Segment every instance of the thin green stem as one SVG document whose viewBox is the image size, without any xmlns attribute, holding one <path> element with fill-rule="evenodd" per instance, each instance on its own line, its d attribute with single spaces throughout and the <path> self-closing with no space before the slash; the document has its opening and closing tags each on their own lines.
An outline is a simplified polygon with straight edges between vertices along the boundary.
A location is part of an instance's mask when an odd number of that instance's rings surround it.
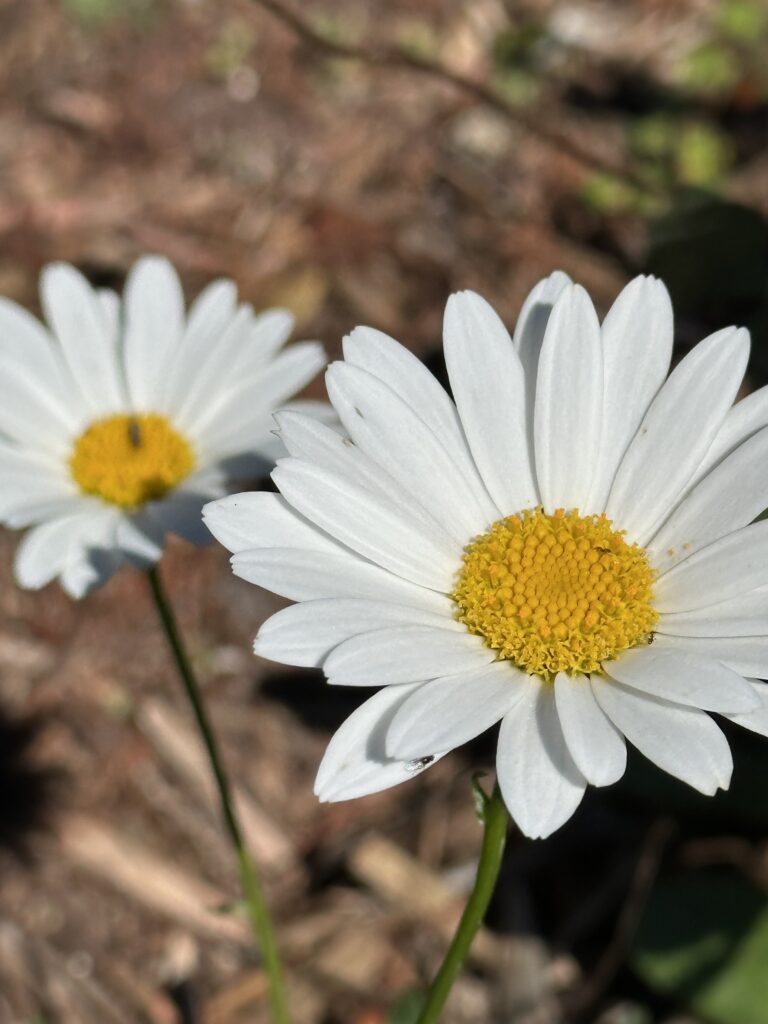
<svg viewBox="0 0 768 1024">
<path fill-rule="evenodd" d="M 201 692 L 182 641 L 174 615 L 157 570 L 154 566 L 147 573 L 154 602 L 206 750 L 217 788 L 222 816 L 237 860 L 245 901 L 252 930 L 260 948 L 269 983 L 270 1002 L 274 1024 L 289 1024 L 290 1020 L 286 993 L 274 931 L 264 897 L 258 871 L 244 841 L 242 830 L 235 812 L 230 784 L 223 768 L 214 733 L 203 702 Z"/>
<path fill-rule="evenodd" d="M 491 796 L 484 800 L 485 832 L 474 886 L 457 929 L 443 962 L 428 991 L 426 1001 L 416 1024 L 436 1024 L 453 985 L 460 972 L 468 954 L 473 940 L 483 921 L 496 884 L 502 860 L 507 834 L 508 814 L 497 784 Z"/>
</svg>

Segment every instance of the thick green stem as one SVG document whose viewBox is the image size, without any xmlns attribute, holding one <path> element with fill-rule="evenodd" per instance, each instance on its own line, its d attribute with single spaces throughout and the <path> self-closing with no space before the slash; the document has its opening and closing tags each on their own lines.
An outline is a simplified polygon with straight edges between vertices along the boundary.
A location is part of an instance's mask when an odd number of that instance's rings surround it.
<svg viewBox="0 0 768 1024">
<path fill-rule="evenodd" d="M 427 994 L 426 1002 L 416 1024 L 435 1024 L 438 1020 L 452 987 L 464 964 L 473 940 L 483 921 L 496 884 L 502 860 L 507 834 L 508 814 L 497 784 L 490 797 L 485 800 L 485 829 L 481 853 L 474 886 L 455 934 L 442 964 Z"/>
<path fill-rule="evenodd" d="M 214 733 L 202 700 L 202 696 L 179 632 L 172 609 L 161 582 L 157 568 L 148 569 L 148 579 L 156 607 L 185 691 L 195 717 L 217 787 L 222 816 L 237 860 L 245 902 L 252 930 L 260 948 L 269 983 L 270 1002 L 274 1024 L 289 1024 L 290 1018 L 281 966 L 273 928 L 263 894 L 257 868 L 247 848 L 234 808 L 230 784 L 223 768 Z"/>
</svg>

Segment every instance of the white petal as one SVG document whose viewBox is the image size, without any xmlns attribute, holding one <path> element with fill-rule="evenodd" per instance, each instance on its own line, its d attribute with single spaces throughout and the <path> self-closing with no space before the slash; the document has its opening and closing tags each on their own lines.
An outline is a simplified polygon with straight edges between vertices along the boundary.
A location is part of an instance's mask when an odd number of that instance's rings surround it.
<svg viewBox="0 0 768 1024">
<path fill-rule="evenodd" d="M 418 586 L 351 554 L 296 548 L 270 548 L 247 550 L 232 557 L 232 567 L 235 574 L 248 581 L 289 599 L 299 601 L 327 598 L 354 598 L 404 603 L 410 606 L 443 609 L 445 597 L 431 590 Z"/>
<path fill-rule="evenodd" d="M 179 423 L 213 450 L 243 449 L 248 447 L 248 433 L 238 446 L 228 439 L 236 435 L 238 430 L 252 431 L 251 423 L 255 422 L 261 428 L 261 423 L 268 422 L 268 416 L 306 386 L 328 362 L 325 351 L 320 342 L 300 342 L 292 345 L 268 364 L 242 376 L 233 384 L 224 389 L 221 384 L 224 366 L 209 366 L 199 380 L 207 382 L 198 390 L 189 393 L 178 419 Z M 229 341 L 224 338 L 216 355 L 220 355 L 222 365 L 232 359 L 227 354 Z M 233 321 L 233 331 L 241 330 L 247 336 L 247 326 Z M 217 397 L 212 402 L 207 396 L 217 392 Z"/>
<path fill-rule="evenodd" d="M 576 765 L 589 783 L 596 786 L 607 786 L 614 783 L 623 776 L 626 768 L 626 745 L 623 737 L 608 719 L 596 701 L 591 688 L 589 678 L 584 676 L 570 677 L 564 673 L 558 673 L 555 682 L 555 699 L 561 727 L 570 753 Z"/>
<path fill-rule="evenodd" d="M 673 313 L 669 295 L 663 283 L 652 277 L 639 276 L 624 288 L 609 311 L 602 325 L 605 398 L 600 455 L 589 508 L 596 511 L 603 510 L 619 464 L 644 415 L 669 372 L 673 342 Z"/>
<path fill-rule="evenodd" d="M 758 708 L 750 712 L 735 714 L 728 714 L 724 716 L 735 723 L 762 736 L 768 737 L 768 684 L 762 681 L 754 679 L 746 680 L 752 688 L 760 703 Z"/>
<path fill-rule="evenodd" d="M 542 280 L 533 288 L 522 305 L 513 336 L 513 342 L 522 364 L 527 384 L 526 391 L 529 429 L 532 428 L 533 410 L 540 353 L 552 308 L 563 291 L 572 284 L 570 277 L 562 271 L 555 271 L 548 277 Z"/>
<path fill-rule="evenodd" d="M 718 788 L 726 789 L 729 784 L 733 766 L 731 754 L 727 741 L 719 728 L 705 712 L 671 703 L 660 698 L 642 694 L 620 684 L 592 676 L 592 688 L 598 702 L 614 724 L 637 749 L 660 768 L 706 795 L 714 795 Z"/>
<path fill-rule="evenodd" d="M 438 532 L 425 529 L 416 517 L 407 518 L 395 503 L 361 486 L 358 482 L 297 459 L 289 459 L 281 462 L 272 474 L 272 478 L 291 505 L 310 520 L 349 547 L 387 569 L 417 584 L 446 592 L 450 592 L 460 561 L 460 546 Z"/>
<path fill-rule="evenodd" d="M 704 608 L 663 615 L 658 625 L 658 632 L 671 636 L 716 637 L 753 637 L 768 633 L 768 587 L 763 587 Z"/>
<path fill-rule="evenodd" d="M 235 314 L 237 307 L 237 288 L 233 281 L 226 279 L 220 279 L 212 282 L 204 288 L 190 305 L 183 340 L 184 347 L 201 354 L 211 345 L 215 344 L 218 338 Z"/>
<path fill-rule="evenodd" d="M 453 394 L 473 456 L 491 496 L 503 515 L 537 506 L 538 496 L 529 456 L 529 445 L 526 428 L 525 383 L 522 366 L 508 332 L 491 306 L 477 294 L 467 291 L 449 297 L 444 320 L 444 352 Z"/>
<path fill-rule="evenodd" d="M 367 371 L 389 386 L 412 409 L 416 410 L 423 421 L 443 443 L 456 464 L 461 466 L 465 477 L 471 482 L 473 492 L 478 500 L 483 500 L 484 489 L 467 445 L 455 406 L 443 388 L 422 362 L 406 348 L 380 331 L 366 327 L 358 327 L 343 341 L 343 351 L 346 362 Z M 498 518 L 498 510 L 487 494 L 484 515 L 490 522 Z"/>
<path fill-rule="evenodd" d="M 761 521 L 741 529 L 701 549 L 672 568 L 657 581 L 654 588 L 654 605 L 662 613 L 682 611 L 705 607 L 739 595 L 768 583 L 768 521 Z"/>
<path fill-rule="evenodd" d="M 768 505 L 768 474 L 764 471 L 768 463 L 768 429 L 763 429 L 748 440 L 722 461 L 689 492 L 649 545 L 648 552 L 652 562 L 662 573 L 701 548 L 751 523 Z"/>
<path fill-rule="evenodd" d="M 709 711 L 726 712 L 749 711 L 755 707 L 754 697 L 743 677 L 716 661 L 687 651 L 659 648 L 655 646 L 628 650 L 614 660 L 605 663 L 602 668 L 612 678 L 631 688 L 676 703 Z"/>
<path fill-rule="evenodd" d="M 729 328 L 710 336 L 694 348 L 676 367 L 651 405 L 620 466 L 606 506 L 607 516 L 626 530 L 631 540 L 645 544 L 667 516 L 691 480 L 720 427 L 741 383 L 749 354 L 749 334 L 742 329 Z"/>
<path fill-rule="evenodd" d="M 733 670 L 745 676 L 768 677 L 768 637 L 762 636 L 736 637 L 705 637 L 667 636 L 657 632 L 654 646 L 688 650 L 700 655 L 719 661 Z"/>
<path fill-rule="evenodd" d="M 50 421 L 55 432 L 73 434 L 88 416 L 88 411 L 77 408 L 83 404 L 80 390 L 75 384 L 61 354 L 60 347 L 39 321 L 19 305 L 0 296 L 0 373 L 4 382 L 4 400 L 0 409 L 0 428 L 8 434 L 9 415 L 5 408 L 9 399 L 17 406 L 20 401 L 15 394 L 20 390 L 27 396 L 23 401 L 33 401 L 43 414 L 26 421 L 30 433 L 39 436 L 46 419 Z"/>
<path fill-rule="evenodd" d="M 108 339 L 117 361 L 121 343 L 122 321 L 122 305 L 120 297 L 114 290 L 106 288 L 96 290 L 96 297 L 101 309 L 108 332 Z"/>
<path fill-rule="evenodd" d="M 390 721 L 400 705 L 420 684 L 386 687 L 361 705 L 343 724 L 331 739 L 319 768 L 314 789 L 315 793 L 322 802 L 332 802 L 356 798 L 386 789 L 412 778 L 427 766 L 391 759 L 385 753 L 385 737 Z M 424 756 L 433 758 L 428 764 L 435 763 L 442 754 L 426 752 Z"/>
<path fill-rule="evenodd" d="M 768 425 L 768 386 L 761 388 L 739 401 L 729 409 L 724 421 L 697 472 L 697 478 L 702 477 L 723 458 L 759 430 Z"/>
<path fill-rule="evenodd" d="M 243 492 L 213 501 L 205 505 L 202 511 L 203 520 L 214 537 L 231 552 L 236 553 L 261 547 L 289 547 L 338 552 L 342 550 L 337 543 L 298 514 L 281 495 L 263 492 Z"/>
<path fill-rule="evenodd" d="M 140 411 L 165 411 L 171 384 L 169 374 L 174 361 L 181 357 L 180 346 L 184 320 L 184 300 L 178 276 L 169 261 L 161 257 L 149 256 L 141 259 L 133 266 L 126 283 L 124 303 L 125 315 L 125 334 L 124 357 L 129 394 L 135 408 Z"/>
<path fill-rule="evenodd" d="M 97 415 L 104 415 L 124 407 L 126 396 L 121 372 L 118 366 L 113 340 L 113 328 L 104 313 L 103 307 L 87 280 L 73 267 L 66 264 L 52 264 L 43 269 L 40 281 L 42 305 L 47 319 L 59 340 L 66 363 L 89 408 Z"/>
<path fill-rule="evenodd" d="M 487 529 L 489 522 L 484 516 L 481 502 L 476 501 L 461 471 L 439 439 L 417 414 L 385 384 L 364 370 L 342 363 L 333 363 L 325 376 L 330 399 L 352 441 L 396 482 L 398 489 L 403 489 L 425 509 L 463 546 L 467 539 Z"/>
<path fill-rule="evenodd" d="M 588 295 L 579 285 L 565 288 L 554 306 L 548 322 L 539 360 L 534 415 L 536 473 L 543 506 L 548 513 L 559 507 L 585 509 L 594 476 L 601 436 L 603 397 L 603 366 L 602 343 L 598 319 Z"/>
<path fill-rule="evenodd" d="M 116 516 L 111 510 L 91 510 L 87 505 L 85 509 L 34 527 L 22 539 L 17 549 L 14 565 L 14 572 L 17 583 L 23 588 L 38 589 L 47 584 L 61 572 L 75 552 L 81 551 L 86 543 L 96 546 L 102 539 L 106 529 L 110 528 Z"/>
<path fill-rule="evenodd" d="M 585 780 L 568 751 L 559 721 L 555 704 L 554 687 L 531 676 L 528 681 L 528 690 L 502 719 L 497 754 L 498 780 L 504 800 L 514 820 L 523 833 L 532 838 L 545 838 L 567 821 L 581 802 L 586 786 Z"/>
<path fill-rule="evenodd" d="M 498 662 L 474 672 L 434 679 L 418 688 L 398 709 L 387 732 L 386 749 L 390 757 L 417 758 L 427 751 L 452 749 L 470 740 L 498 722 L 517 700 L 522 698 L 529 677 L 506 662 Z"/>
<path fill-rule="evenodd" d="M 396 684 L 471 671 L 493 661 L 496 655 L 480 638 L 451 628 L 454 624 L 447 620 L 444 628 L 409 626 L 383 628 L 370 633 L 358 635 L 340 644 L 325 660 L 324 669 L 330 683 L 337 685 L 372 686 Z"/>
<path fill-rule="evenodd" d="M 332 650 L 342 642 L 355 635 L 394 625 L 418 625 L 436 627 L 459 628 L 453 619 L 451 602 L 446 598 L 444 613 L 381 601 L 346 599 L 328 599 L 303 602 L 278 611 L 263 623 L 254 643 L 255 654 L 271 660 L 301 667 L 320 667 Z"/>
</svg>

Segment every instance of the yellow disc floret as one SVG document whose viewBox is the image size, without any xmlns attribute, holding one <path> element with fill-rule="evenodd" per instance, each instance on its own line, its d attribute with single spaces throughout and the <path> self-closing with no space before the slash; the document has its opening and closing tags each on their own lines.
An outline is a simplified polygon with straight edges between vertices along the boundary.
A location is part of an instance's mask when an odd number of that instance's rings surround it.
<svg viewBox="0 0 768 1024">
<path fill-rule="evenodd" d="M 164 416 L 156 414 L 119 414 L 92 423 L 75 442 L 69 463 L 72 475 L 82 492 L 99 497 L 108 502 L 126 508 L 133 508 L 151 500 L 159 499 L 188 476 L 195 466 L 195 458 L 189 442 L 173 428 Z"/>
<path fill-rule="evenodd" d="M 551 678 L 558 672 L 585 673 L 597 671 L 603 662 L 632 647 L 650 642 L 658 615 L 652 604 L 653 571 L 642 548 L 629 543 L 604 515 L 581 516 L 575 511 L 557 510 L 552 516 L 536 508 L 502 519 L 466 547 L 461 571 L 452 596 L 458 607 L 458 619 L 499 654 L 527 672 Z"/>
</svg>

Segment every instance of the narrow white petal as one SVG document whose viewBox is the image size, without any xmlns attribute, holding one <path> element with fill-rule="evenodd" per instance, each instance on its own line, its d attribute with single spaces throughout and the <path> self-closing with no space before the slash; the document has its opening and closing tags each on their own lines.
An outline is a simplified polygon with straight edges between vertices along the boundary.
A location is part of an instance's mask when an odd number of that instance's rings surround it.
<svg viewBox="0 0 768 1024">
<path fill-rule="evenodd" d="M 513 343 L 521 361 L 526 379 L 526 396 L 527 418 L 530 432 L 533 424 L 533 414 L 539 358 L 548 322 L 554 305 L 563 291 L 572 284 L 570 277 L 562 271 L 555 271 L 548 277 L 542 280 L 533 288 L 522 305 L 513 336 Z"/>
<path fill-rule="evenodd" d="M 32 528 L 22 539 L 17 549 L 14 564 L 14 572 L 17 583 L 23 588 L 38 589 L 48 583 L 60 573 L 75 554 L 81 552 L 86 546 L 96 548 L 106 541 L 106 536 L 111 532 L 116 516 L 112 510 L 85 505 L 80 510 Z"/>
<path fill-rule="evenodd" d="M 759 707 L 750 712 L 735 714 L 726 714 L 724 717 L 745 728 L 760 735 L 768 737 L 768 684 L 760 680 L 749 678 L 748 682 L 759 701 Z"/>
<path fill-rule="evenodd" d="M 716 661 L 689 651 L 659 648 L 655 646 L 628 650 L 614 660 L 605 663 L 603 669 L 610 677 L 633 689 L 676 703 L 715 712 L 736 712 L 752 710 L 755 706 L 754 695 L 743 677 Z"/>
<path fill-rule="evenodd" d="M 90 410 L 97 415 L 104 415 L 124 406 L 125 392 L 113 342 L 113 329 L 104 313 L 103 307 L 87 280 L 73 267 L 66 264 L 53 264 L 45 267 L 40 278 L 41 299 L 46 318 L 59 340 L 65 361 Z"/>
<path fill-rule="evenodd" d="M 662 613 L 683 611 L 706 607 L 768 584 L 768 521 L 760 521 L 728 535 L 698 551 L 666 572 L 655 584 L 654 606 Z"/>
<path fill-rule="evenodd" d="M 676 367 L 652 403 L 621 463 L 606 506 L 607 516 L 627 531 L 629 539 L 644 545 L 652 537 L 692 479 L 721 425 L 741 383 L 749 354 L 749 334 L 743 329 L 728 328 L 710 336 L 694 348 Z"/>
<path fill-rule="evenodd" d="M 724 601 L 698 609 L 662 615 L 657 631 L 670 636 L 727 637 L 755 637 L 768 633 L 768 587 L 762 587 Z"/>
<path fill-rule="evenodd" d="M 413 778 L 429 765 L 435 763 L 443 754 L 435 752 L 426 752 L 424 758 L 432 758 L 423 764 L 392 759 L 385 753 L 385 739 L 389 723 L 399 707 L 420 684 L 415 684 L 385 688 L 366 701 L 344 722 L 331 739 L 319 768 L 314 789 L 315 793 L 322 802 L 333 802 L 356 798 L 386 789 Z"/>
<path fill-rule="evenodd" d="M 214 537 L 233 554 L 257 548 L 272 547 L 298 548 L 337 552 L 341 550 L 338 544 L 296 512 L 281 495 L 258 491 L 238 493 L 211 502 L 205 505 L 202 511 L 203 520 Z"/>
<path fill-rule="evenodd" d="M 730 408 L 696 475 L 698 479 L 707 473 L 722 459 L 759 430 L 768 425 L 768 385 L 742 399 Z"/>
<path fill-rule="evenodd" d="M 224 450 L 225 444 L 219 435 L 229 436 L 248 429 L 251 423 L 267 422 L 269 415 L 304 388 L 326 366 L 327 358 L 323 346 L 318 342 L 301 342 L 292 345 L 269 363 L 250 374 L 245 374 L 231 389 L 221 389 L 221 368 L 209 367 L 204 379 L 208 382 L 205 388 L 188 395 L 177 421 L 193 436 L 214 448 Z M 206 397 L 215 387 L 220 389 L 218 401 L 211 401 Z M 249 438 L 247 433 L 240 444 L 240 449 L 248 448 Z M 221 356 L 225 355 L 223 342 Z"/>
<path fill-rule="evenodd" d="M 768 677 L 768 636 L 728 637 L 706 637 L 668 636 L 657 632 L 654 646 L 677 649 L 683 649 L 721 662 L 731 669 L 745 676 Z"/>
<path fill-rule="evenodd" d="M 497 755 L 498 780 L 504 800 L 514 820 L 523 833 L 532 838 L 545 838 L 567 821 L 581 802 L 587 783 L 576 766 L 567 748 L 555 704 L 554 687 L 530 676 L 527 691 L 502 718 Z"/>
<path fill-rule="evenodd" d="M 332 650 L 342 642 L 356 635 L 395 625 L 417 625 L 438 628 L 460 628 L 452 619 L 452 604 L 446 597 L 444 613 L 381 601 L 337 598 L 308 601 L 293 605 L 279 611 L 263 623 L 254 643 L 255 654 L 271 660 L 301 667 L 320 667 Z"/>
<path fill-rule="evenodd" d="M 569 751 L 576 765 L 589 783 L 596 786 L 608 786 L 619 780 L 625 773 L 627 756 L 624 738 L 610 721 L 595 700 L 588 677 L 582 676 L 572 677 L 560 672 L 555 679 L 555 699 L 561 727 Z"/>
<path fill-rule="evenodd" d="M 548 322 L 539 360 L 534 415 L 534 428 L 536 471 L 542 503 L 548 513 L 559 507 L 585 509 L 590 494 L 600 444 L 603 402 L 603 367 L 602 344 L 599 323 L 589 296 L 579 285 L 573 285 L 563 290 L 555 304 Z"/>
<path fill-rule="evenodd" d="M 130 399 L 138 411 L 165 411 L 171 384 L 170 373 L 174 361 L 181 357 L 180 346 L 184 321 L 184 300 L 179 278 L 169 261 L 162 257 L 151 256 L 140 259 L 131 269 L 126 283 L 124 300 L 125 320 L 124 361 Z"/>
<path fill-rule="evenodd" d="M 499 721 L 518 699 L 522 698 L 529 677 L 506 662 L 498 662 L 474 672 L 434 679 L 418 688 L 398 709 L 387 732 L 386 749 L 390 757 L 417 758 L 427 751 L 452 749 L 472 739 Z"/>
<path fill-rule="evenodd" d="M 662 573 L 707 545 L 751 523 L 768 505 L 768 474 L 764 471 L 768 463 L 768 427 L 754 435 L 721 462 L 690 491 L 650 543 L 648 550 L 652 562 Z"/>
<path fill-rule="evenodd" d="M 396 482 L 397 490 L 403 490 L 424 508 L 462 547 L 468 538 L 485 530 L 490 524 L 484 514 L 482 502 L 477 500 L 458 466 L 440 440 L 417 413 L 385 384 L 365 370 L 340 362 L 332 364 L 325 377 L 330 399 L 352 441 Z"/>
<path fill-rule="evenodd" d="M 446 619 L 445 628 L 414 626 L 389 627 L 356 636 L 337 646 L 324 662 L 324 670 L 330 683 L 337 685 L 362 686 L 390 685 L 467 672 L 492 662 L 496 655 L 480 638 L 452 628 L 454 624 Z"/>
<path fill-rule="evenodd" d="M 347 546 L 392 572 L 420 585 L 450 593 L 460 561 L 461 548 L 446 535 L 441 536 L 437 530 L 430 533 L 415 516 L 410 519 L 404 515 L 396 503 L 370 491 L 356 481 L 297 459 L 289 459 L 280 463 L 271 476 L 290 504 L 302 514 Z"/>
<path fill-rule="evenodd" d="M 232 567 L 235 574 L 246 580 L 291 600 L 304 601 L 326 598 L 354 598 L 395 602 L 442 611 L 446 597 L 432 590 L 413 584 L 350 553 L 313 549 L 266 547 L 261 549 L 244 551 L 232 556 Z"/>
<path fill-rule="evenodd" d="M 0 373 L 5 384 L 3 405 L 19 387 L 34 398 L 57 423 L 72 431 L 76 430 L 88 413 L 79 411 L 76 406 L 82 403 L 82 396 L 63 358 L 60 346 L 38 320 L 19 305 L 0 296 Z M 36 422 L 32 424 L 39 434 L 41 424 Z"/>
<path fill-rule="evenodd" d="M 467 439 L 485 485 L 503 516 L 539 504 L 530 459 L 526 424 L 525 381 L 521 363 L 508 332 L 491 306 L 477 294 L 467 291 L 449 297 L 444 320 L 444 351 L 451 386 Z"/>
<path fill-rule="evenodd" d="M 108 330 L 108 341 L 117 360 L 121 343 L 122 323 L 122 304 L 120 296 L 113 289 L 101 288 L 96 291 L 96 297 L 101 309 L 104 320 Z"/>
<path fill-rule="evenodd" d="M 623 685 L 592 676 L 592 688 L 598 702 L 614 724 L 641 753 L 663 770 L 707 795 L 714 795 L 718 788 L 728 789 L 733 766 L 729 745 L 720 729 L 705 712 L 671 703 L 660 698 L 640 693 Z"/>
<path fill-rule="evenodd" d="M 236 313 L 237 303 L 237 288 L 233 281 L 226 279 L 220 279 L 212 282 L 203 289 L 190 305 L 183 337 L 184 348 L 201 354 L 211 345 L 216 343 L 219 336 Z"/>
<path fill-rule="evenodd" d="M 420 416 L 423 421 L 443 443 L 456 464 L 460 466 L 478 500 L 483 500 L 484 489 L 468 447 L 455 406 L 441 385 L 418 358 L 401 344 L 379 331 L 366 327 L 358 327 L 343 340 L 343 351 L 346 362 L 367 371 L 387 385 Z M 489 522 L 498 518 L 499 512 L 489 496 L 485 495 L 484 513 Z"/>
<path fill-rule="evenodd" d="M 639 276 L 624 288 L 609 311 L 602 325 L 605 399 L 601 447 L 597 471 L 589 504 L 591 510 L 600 511 L 604 509 L 618 466 L 641 421 L 668 374 L 673 347 L 673 312 L 668 292 L 662 282 L 652 277 Z"/>
</svg>

